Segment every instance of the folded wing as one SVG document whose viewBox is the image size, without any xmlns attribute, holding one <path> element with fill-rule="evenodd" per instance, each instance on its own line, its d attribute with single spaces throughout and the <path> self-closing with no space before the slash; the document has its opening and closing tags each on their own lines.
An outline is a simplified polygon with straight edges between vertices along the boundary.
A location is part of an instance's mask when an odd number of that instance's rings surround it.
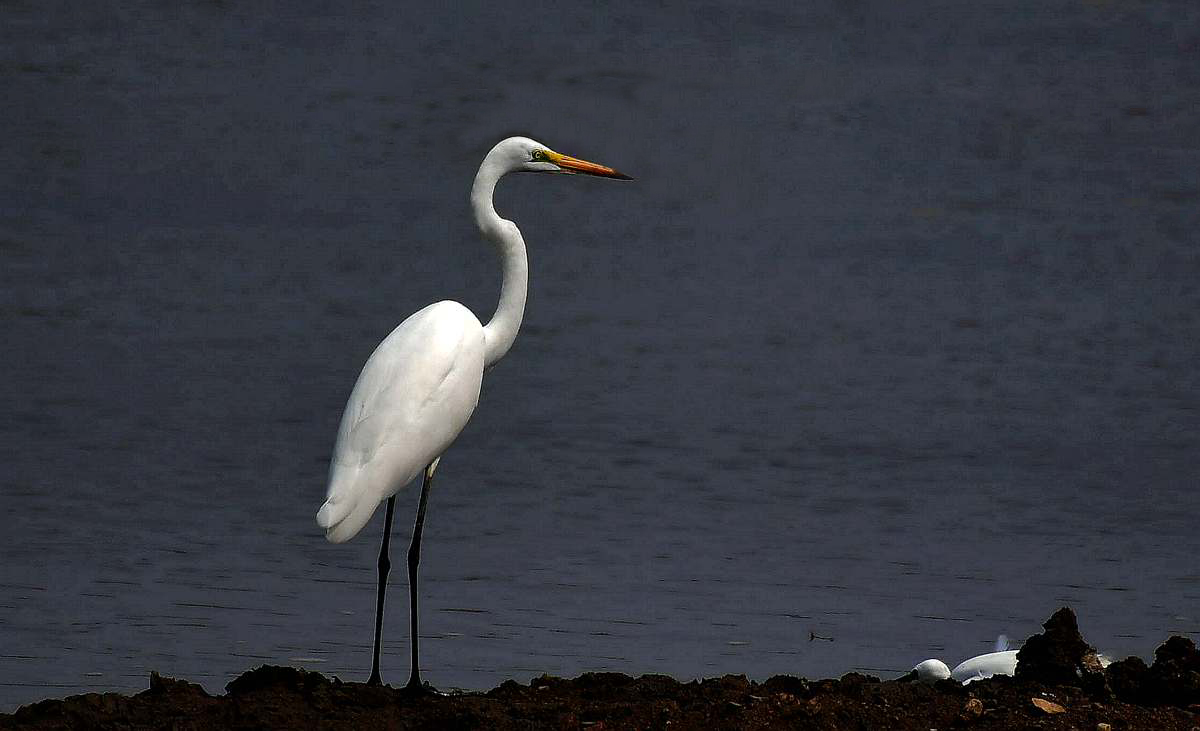
<svg viewBox="0 0 1200 731">
<path fill-rule="evenodd" d="M 467 423 L 478 402 L 484 363 L 483 326 L 465 306 L 446 300 L 429 306 L 407 318 L 380 344 L 365 364 L 344 411 L 331 463 L 327 498 L 317 515 L 317 523 L 326 530 L 329 541 L 342 542 L 355 536 L 369 520 L 379 503 L 393 495 L 419 475 L 424 467 L 442 454 Z"/>
</svg>

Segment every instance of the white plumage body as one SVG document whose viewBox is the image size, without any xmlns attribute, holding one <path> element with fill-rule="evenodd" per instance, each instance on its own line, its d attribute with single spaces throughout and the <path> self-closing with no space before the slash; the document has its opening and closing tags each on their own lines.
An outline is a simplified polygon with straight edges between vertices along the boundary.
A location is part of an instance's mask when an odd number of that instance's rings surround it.
<svg viewBox="0 0 1200 731">
<path fill-rule="evenodd" d="M 331 463 L 326 501 L 316 517 L 331 542 L 348 541 L 364 527 L 379 504 L 413 481 L 423 469 L 441 455 L 464 428 L 478 403 L 484 367 L 485 339 L 483 326 L 467 308 L 457 302 L 443 301 L 425 307 L 402 322 L 380 343 L 365 365 L 353 389 L 342 418 Z"/>
<path fill-rule="evenodd" d="M 1015 675 L 1018 650 L 1004 650 L 977 656 L 962 662 L 951 671 L 951 678 L 965 684 L 979 679 L 988 678 L 998 675 Z"/>
</svg>

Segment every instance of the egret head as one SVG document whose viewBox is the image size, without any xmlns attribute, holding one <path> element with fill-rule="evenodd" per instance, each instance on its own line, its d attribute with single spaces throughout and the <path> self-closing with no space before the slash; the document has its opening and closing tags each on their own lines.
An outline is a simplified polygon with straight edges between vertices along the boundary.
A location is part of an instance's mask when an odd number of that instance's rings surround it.
<svg viewBox="0 0 1200 731">
<path fill-rule="evenodd" d="M 943 661 L 936 659 L 930 659 L 920 663 L 909 673 L 901 678 L 901 680 L 915 680 L 927 683 L 934 683 L 938 681 L 947 679 L 951 677 L 951 672 Z"/>
<path fill-rule="evenodd" d="M 523 137 L 510 137 L 497 144 L 490 154 L 502 156 L 508 170 L 527 172 L 582 174 L 625 180 L 631 180 L 632 178 L 609 167 L 561 154 L 534 140 Z"/>
</svg>

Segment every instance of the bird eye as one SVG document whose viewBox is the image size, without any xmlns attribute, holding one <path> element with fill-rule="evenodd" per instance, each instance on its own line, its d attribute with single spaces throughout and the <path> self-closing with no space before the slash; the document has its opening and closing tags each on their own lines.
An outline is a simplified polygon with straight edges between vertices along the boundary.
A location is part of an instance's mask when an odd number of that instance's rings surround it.
<svg viewBox="0 0 1200 731">
<path fill-rule="evenodd" d="M 538 149 L 532 152 L 532 161 L 539 161 L 544 159 L 544 154 L 542 150 Z"/>
</svg>

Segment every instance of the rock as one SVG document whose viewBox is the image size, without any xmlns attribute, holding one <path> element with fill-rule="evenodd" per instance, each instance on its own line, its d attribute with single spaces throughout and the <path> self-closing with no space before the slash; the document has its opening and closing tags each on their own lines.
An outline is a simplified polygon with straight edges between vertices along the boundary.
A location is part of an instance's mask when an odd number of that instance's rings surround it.
<svg viewBox="0 0 1200 731">
<path fill-rule="evenodd" d="M 961 714 L 962 717 L 967 720 L 977 718 L 983 714 L 984 708 L 982 701 L 977 698 L 971 698 L 965 705 Z"/>
<path fill-rule="evenodd" d="M 519 695 L 523 694 L 524 688 L 521 684 L 514 680 L 508 679 L 503 682 L 495 689 L 490 692 L 502 695 Z M 538 689 L 550 687 L 550 684 L 536 686 Z M 535 686 L 531 682 L 531 688 Z"/>
<path fill-rule="evenodd" d="M 296 668 L 266 665 L 262 665 L 244 673 L 227 684 L 226 691 L 232 696 L 240 696 L 259 690 L 277 687 L 306 692 L 310 692 L 318 685 L 328 684 L 328 680 L 319 673 Z"/>
<path fill-rule="evenodd" d="M 1126 703 L 1141 704 L 1145 703 L 1144 699 L 1149 669 L 1143 660 L 1137 657 L 1131 657 L 1115 662 L 1109 665 L 1105 672 L 1110 686 L 1115 697 Z"/>
<path fill-rule="evenodd" d="M 205 698 L 209 697 L 208 693 L 198 684 L 161 675 L 155 671 L 151 671 L 147 690 L 142 692 L 151 695 L 171 694 L 176 693 L 193 694 Z"/>
<path fill-rule="evenodd" d="M 1148 681 L 1153 690 L 1149 698 L 1152 703 L 1185 707 L 1200 703 L 1200 653 L 1191 639 L 1173 635 L 1155 651 L 1155 659 L 1148 673 Z"/>
<path fill-rule="evenodd" d="M 1094 654 L 1094 650 L 1084 640 L 1079 631 L 1075 615 L 1069 608 L 1063 607 L 1054 613 L 1043 625 L 1045 632 L 1031 636 L 1018 653 L 1015 677 L 1020 680 L 1051 684 L 1080 686 L 1086 670 L 1084 660 L 1087 655 Z"/>
<path fill-rule="evenodd" d="M 1112 726 L 1108 723 L 1101 722 L 1097 724 L 1096 731 L 1112 731 Z"/>
<path fill-rule="evenodd" d="M 1115 696 L 1126 703 L 1155 706 L 1170 705 L 1185 708 L 1200 704 L 1200 653 L 1191 639 L 1175 636 L 1170 638 L 1156 650 L 1154 663 L 1148 667 L 1140 658 L 1132 657 L 1111 664 L 1106 671 L 1107 678 Z"/>
<path fill-rule="evenodd" d="M 776 693 L 784 693 L 796 696 L 804 697 L 808 695 L 810 691 L 810 684 L 808 680 L 794 676 L 776 675 L 768 679 L 764 684 L 764 689 Z"/>
<path fill-rule="evenodd" d="M 544 688 L 548 688 L 552 686 L 560 684 L 563 682 L 562 678 L 546 674 L 543 674 L 530 680 L 530 687 L 539 689 Z"/>
<path fill-rule="evenodd" d="M 1083 666 L 1085 671 L 1093 673 L 1101 673 L 1105 668 L 1109 661 L 1103 660 L 1098 653 L 1093 652 L 1085 655 L 1082 661 Z"/>
<path fill-rule="evenodd" d="M 1042 698 L 1035 697 L 1030 699 L 1035 707 L 1048 714 L 1058 714 L 1066 712 L 1066 708 L 1061 705 Z"/>
</svg>

